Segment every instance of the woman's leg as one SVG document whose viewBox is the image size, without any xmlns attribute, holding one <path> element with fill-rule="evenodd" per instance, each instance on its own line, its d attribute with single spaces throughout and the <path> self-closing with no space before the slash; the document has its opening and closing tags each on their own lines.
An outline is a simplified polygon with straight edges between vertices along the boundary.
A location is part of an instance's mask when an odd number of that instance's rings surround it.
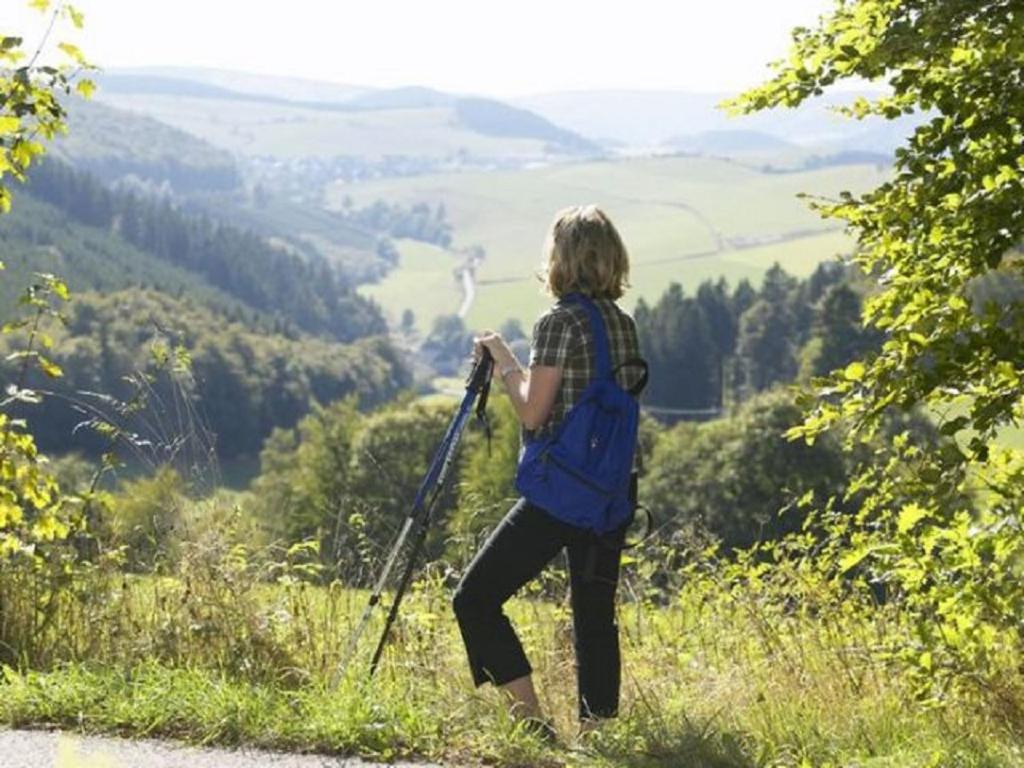
<svg viewBox="0 0 1024 768">
<path fill-rule="evenodd" d="M 527 582 L 536 576 L 566 543 L 566 534 L 572 530 L 529 502 L 520 500 L 492 533 L 470 565 L 455 593 L 453 606 L 466 647 L 474 682 L 478 686 L 488 681 L 504 688 L 518 714 L 529 717 L 538 716 L 538 703 L 530 676 L 532 671 L 518 638 L 501 606 Z"/>
<path fill-rule="evenodd" d="M 579 714 L 581 721 L 612 717 L 617 714 L 620 684 L 620 658 L 618 629 L 615 618 L 615 597 L 618 581 L 621 550 L 614 547 L 598 544 L 589 538 L 571 543 L 568 548 L 578 688 Z M 619 537 L 613 537 L 611 543 L 620 544 Z"/>
<path fill-rule="evenodd" d="M 576 652 L 579 713 L 583 731 L 590 730 L 598 718 L 614 717 L 618 711 L 621 669 L 618 629 L 615 618 L 615 599 L 619 575 L 622 548 L 629 522 L 603 538 L 603 544 L 590 536 L 577 537 L 568 547 L 572 609 L 574 624 L 574 643 Z M 638 475 L 634 472 L 630 479 L 629 497 L 635 510 L 638 496 Z"/>
<path fill-rule="evenodd" d="M 541 718 L 542 714 L 539 701 L 533 684 L 532 675 L 528 674 L 500 686 L 510 700 L 510 708 L 514 715 L 521 718 Z"/>
</svg>

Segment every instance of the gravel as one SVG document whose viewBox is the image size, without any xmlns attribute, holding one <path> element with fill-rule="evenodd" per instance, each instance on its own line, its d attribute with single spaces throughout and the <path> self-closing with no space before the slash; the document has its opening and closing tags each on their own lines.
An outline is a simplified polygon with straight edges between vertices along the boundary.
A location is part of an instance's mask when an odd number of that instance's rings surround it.
<svg viewBox="0 0 1024 768">
<path fill-rule="evenodd" d="M 0 730 L 0 768 L 384 768 L 384 764 L 367 762 L 354 758 L 296 754 L 249 749 L 199 748 L 152 740 L 133 740 L 82 735 L 58 731 L 24 730 Z M 437 764 L 415 763 L 390 763 L 388 768 L 443 768 Z"/>
</svg>

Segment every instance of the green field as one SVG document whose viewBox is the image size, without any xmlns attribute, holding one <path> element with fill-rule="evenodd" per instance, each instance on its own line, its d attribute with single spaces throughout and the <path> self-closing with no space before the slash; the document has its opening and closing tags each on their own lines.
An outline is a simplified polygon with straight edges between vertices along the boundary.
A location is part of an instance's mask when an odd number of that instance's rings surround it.
<svg viewBox="0 0 1024 768">
<path fill-rule="evenodd" d="M 453 254 L 438 246 L 410 240 L 399 240 L 395 242 L 400 255 L 400 267 L 379 283 L 359 286 L 359 293 L 373 299 L 381 305 L 389 322 L 393 325 L 398 324 L 405 309 L 411 309 L 415 314 L 418 327 L 429 330 L 430 319 L 439 315 L 453 313 L 461 301 L 460 288 L 452 271 L 457 262 Z"/>
<path fill-rule="evenodd" d="M 479 292 L 466 322 L 475 327 L 496 325 L 511 316 L 529 324 L 546 303 L 533 276 L 540 264 L 543 239 L 554 212 L 567 205 L 594 202 L 605 208 L 617 224 L 631 253 L 633 289 L 624 302 L 630 309 L 640 295 L 652 301 L 674 280 L 691 289 L 702 280 L 725 276 L 731 283 L 746 277 L 756 282 L 775 260 L 795 275 L 808 275 L 819 262 L 851 249 L 851 241 L 831 222 L 820 219 L 797 195 L 800 191 L 832 196 L 844 189 L 863 190 L 881 182 L 884 174 L 873 166 L 846 166 L 793 174 L 766 174 L 730 161 L 695 157 L 665 157 L 546 166 L 525 171 L 452 173 L 337 185 L 328 190 L 329 205 L 339 205 L 346 194 L 362 205 L 380 199 L 407 204 L 443 202 L 454 227 L 454 248 L 482 244 L 488 255 L 478 272 Z M 423 330 L 438 312 L 454 312 L 462 295 L 452 273 L 453 259 L 436 249 L 437 261 L 431 262 L 428 251 L 404 243 L 399 268 L 378 285 L 365 289 L 394 317 L 410 306 Z"/>
</svg>

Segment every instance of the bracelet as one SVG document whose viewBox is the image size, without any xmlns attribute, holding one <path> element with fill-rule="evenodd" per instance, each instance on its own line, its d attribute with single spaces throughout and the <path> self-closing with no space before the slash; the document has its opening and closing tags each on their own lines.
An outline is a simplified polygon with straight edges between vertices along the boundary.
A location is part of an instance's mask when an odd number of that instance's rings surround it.
<svg viewBox="0 0 1024 768">
<path fill-rule="evenodd" d="M 500 368 L 500 375 L 503 381 L 505 381 L 507 376 L 511 373 L 516 372 L 521 372 L 521 369 L 517 362 L 507 366 L 505 366 Z"/>
</svg>

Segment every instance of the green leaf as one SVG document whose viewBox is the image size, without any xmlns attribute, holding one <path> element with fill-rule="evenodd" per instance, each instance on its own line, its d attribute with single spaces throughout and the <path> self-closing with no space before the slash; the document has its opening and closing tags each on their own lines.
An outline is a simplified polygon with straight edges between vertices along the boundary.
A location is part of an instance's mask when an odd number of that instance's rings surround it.
<svg viewBox="0 0 1024 768">
<path fill-rule="evenodd" d="M 17 117 L 11 116 L 0 116 L 0 135 L 8 135 L 17 132 L 22 126 L 21 120 Z"/>
<path fill-rule="evenodd" d="M 897 522 L 897 529 L 899 533 L 908 533 L 921 520 L 928 516 L 928 511 L 914 502 L 903 506 L 899 514 Z"/>
<path fill-rule="evenodd" d="M 91 99 L 96 89 L 95 83 L 92 80 L 84 79 L 77 82 L 76 89 L 81 96 L 86 99 Z"/>
<path fill-rule="evenodd" d="M 857 382 L 862 381 L 866 372 L 866 367 L 859 361 L 854 361 L 846 367 L 843 373 L 844 378 L 849 381 L 853 381 Z"/>
<path fill-rule="evenodd" d="M 856 548 L 845 553 L 840 559 L 838 564 L 841 571 L 845 572 L 856 566 L 866 558 L 871 553 L 871 549 L 866 546 Z"/>
<path fill-rule="evenodd" d="M 76 8 L 69 4 L 64 6 L 64 11 L 71 20 L 76 29 L 82 29 L 84 25 L 84 15 Z"/>
<path fill-rule="evenodd" d="M 39 356 L 38 363 L 43 372 L 50 378 L 59 378 L 63 376 L 63 372 L 59 365 L 42 356 Z"/>
<path fill-rule="evenodd" d="M 83 53 L 76 45 L 66 42 L 60 42 L 57 47 L 63 52 L 77 63 L 84 66 L 87 62 Z"/>
</svg>

